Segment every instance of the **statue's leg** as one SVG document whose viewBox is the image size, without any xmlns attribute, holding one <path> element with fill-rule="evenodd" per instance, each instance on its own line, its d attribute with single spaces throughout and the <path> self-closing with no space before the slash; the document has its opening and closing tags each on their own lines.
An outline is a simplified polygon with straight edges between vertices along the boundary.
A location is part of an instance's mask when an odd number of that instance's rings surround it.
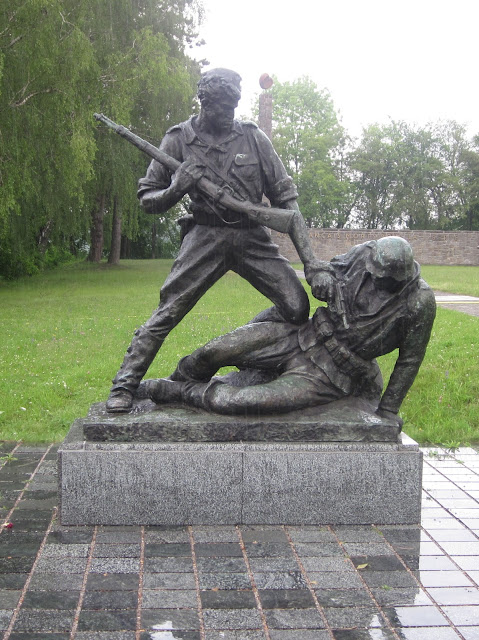
<svg viewBox="0 0 479 640">
<path fill-rule="evenodd" d="M 234 270 L 274 303 L 276 311 L 270 310 L 263 312 L 256 317 L 255 321 L 271 320 L 276 321 L 279 315 L 284 321 L 296 324 L 301 324 L 306 321 L 309 315 L 309 299 L 303 286 L 289 262 L 280 254 L 277 246 L 271 240 L 269 232 L 261 226 L 250 231 L 248 236 L 241 236 L 242 242 L 238 242 L 235 248 L 235 255 L 236 261 Z"/>
<path fill-rule="evenodd" d="M 272 322 L 261 322 L 243 326 L 227 334 L 217 337 L 184 358 L 180 361 L 174 373 L 170 376 L 170 380 L 179 381 L 195 381 L 204 382 L 209 380 L 223 366 L 235 366 L 239 368 L 279 369 L 284 362 L 297 348 L 297 327 L 288 323 Z"/>
<path fill-rule="evenodd" d="M 223 237 L 220 230 L 202 225 L 196 225 L 185 237 L 178 256 L 160 292 L 160 303 L 148 321 L 138 330 L 133 339 L 118 373 L 114 380 L 106 407 L 109 412 L 126 412 L 131 409 L 134 393 L 157 353 L 167 335 L 193 307 L 202 296 L 229 268 L 226 258 L 229 252 L 225 250 Z"/>
<path fill-rule="evenodd" d="M 147 391 L 152 400 L 158 402 L 179 402 L 221 414 L 233 415 L 254 416 L 283 413 L 331 402 L 341 397 L 341 392 L 334 388 L 297 375 L 285 375 L 269 383 L 243 387 L 237 387 L 221 383 L 214 380 L 207 383 L 181 382 L 175 382 L 168 380 L 153 380 L 147 381 Z"/>
</svg>

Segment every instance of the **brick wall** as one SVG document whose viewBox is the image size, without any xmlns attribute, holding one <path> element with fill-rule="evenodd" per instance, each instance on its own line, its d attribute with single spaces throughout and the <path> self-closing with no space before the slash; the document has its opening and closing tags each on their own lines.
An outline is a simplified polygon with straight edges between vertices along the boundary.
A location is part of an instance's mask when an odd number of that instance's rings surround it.
<svg viewBox="0 0 479 640">
<path fill-rule="evenodd" d="M 401 236 L 411 244 L 415 259 L 421 264 L 454 265 L 479 265 L 479 231 L 389 231 L 358 229 L 311 229 L 310 236 L 313 248 L 318 258 L 328 260 L 335 256 L 346 252 L 354 245 L 386 236 L 393 235 Z M 272 235 L 274 240 L 280 247 L 281 253 L 290 260 L 294 262 L 299 262 L 298 256 L 288 236 L 274 231 Z"/>
</svg>

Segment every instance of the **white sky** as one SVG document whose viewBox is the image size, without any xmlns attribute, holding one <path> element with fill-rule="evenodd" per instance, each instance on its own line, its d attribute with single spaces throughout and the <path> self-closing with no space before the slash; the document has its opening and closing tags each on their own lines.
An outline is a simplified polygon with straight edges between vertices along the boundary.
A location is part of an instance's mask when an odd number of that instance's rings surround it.
<svg viewBox="0 0 479 640">
<path fill-rule="evenodd" d="M 360 136 L 362 126 L 375 122 L 387 123 L 390 118 L 423 125 L 431 121 L 452 119 L 468 126 L 470 135 L 479 134 L 479 0 L 300 0 L 203 0 L 206 12 L 200 35 L 208 43 L 194 52 L 198 59 L 207 58 L 213 67 L 227 67 L 238 71 L 243 79 L 243 97 L 238 109 L 238 115 L 250 115 L 254 94 L 260 91 L 258 80 L 263 72 L 278 76 L 279 81 L 290 81 L 307 74 L 320 88 L 327 87 L 350 135 Z"/>
</svg>

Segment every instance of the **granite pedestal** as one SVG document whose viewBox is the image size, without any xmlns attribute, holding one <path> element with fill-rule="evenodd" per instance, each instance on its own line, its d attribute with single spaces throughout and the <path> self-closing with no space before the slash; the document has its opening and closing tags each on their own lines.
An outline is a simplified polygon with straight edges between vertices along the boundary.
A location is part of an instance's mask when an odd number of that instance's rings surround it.
<svg viewBox="0 0 479 640">
<path fill-rule="evenodd" d="M 312 416 L 306 417 L 306 440 L 295 441 L 286 418 L 282 428 L 280 418 L 272 418 L 274 439 L 247 441 L 247 429 L 240 419 L 221 416 L 219 421 L 229 426 L 227 442 L 207 441 L 207 429 L 200 427 L 211 423 L 211 417 L 195 413 L 196 426 L 188 439 L 184 410 L 177 409 L 177 420 L 183 427 L 183 441 L 172 441 L 170 434 L 174 432 L 175 409 L 168 413 L 168 430 L 161 432 L 161 413 L 141 418 L 145 411 L 120 417 L 109 417 L 98 404 L 86 419 L 75 421 L 59 452 L 60 514 L 64 525 L 97 524 L 107 525 L 262 524 L 416 524 L 420 521 L 420 498 L 422 475 L 422 455 L 416 443 L 391 425 L 381 426 L 373 414 L 364 413 L 358 422 L 356 441 L 351 441 L 352 417 L 347 418 L 347 405 L 336 427 L 327 419 L 316 421 L 316 431 L 311 426 Z M 256 421 L 256 433 L 267 433 L 266 421 Z"/>
</svg>

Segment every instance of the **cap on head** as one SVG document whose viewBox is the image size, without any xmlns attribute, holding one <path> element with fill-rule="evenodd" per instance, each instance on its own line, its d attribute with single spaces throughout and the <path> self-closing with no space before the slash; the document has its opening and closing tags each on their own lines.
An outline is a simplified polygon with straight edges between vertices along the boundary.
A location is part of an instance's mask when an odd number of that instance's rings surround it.
<svg viewBox="0 0 479 640">
<path fill-rule="evenodd" d="M 414 262 L 412 250 L 410 244 L 401 237 L 389 236 L 377 240 L 368 260 L 367 267 L 368 271 L 374 276 L 378 278 L 385 278 L 389 277 L 401 282 L 412 278 L 414 271 Z"/>
<path fill-rule="evenodd" d="M 236 106 L 241 96 L 241 76 L 237 73 L 231 70 L 222 68 L 214 68 L 203 73 L 198 83 L 198 97 L 201 102 L 209 100 L 217 101 L 218 100 L 224 100 L 229 101 Z"/>
</svg>

